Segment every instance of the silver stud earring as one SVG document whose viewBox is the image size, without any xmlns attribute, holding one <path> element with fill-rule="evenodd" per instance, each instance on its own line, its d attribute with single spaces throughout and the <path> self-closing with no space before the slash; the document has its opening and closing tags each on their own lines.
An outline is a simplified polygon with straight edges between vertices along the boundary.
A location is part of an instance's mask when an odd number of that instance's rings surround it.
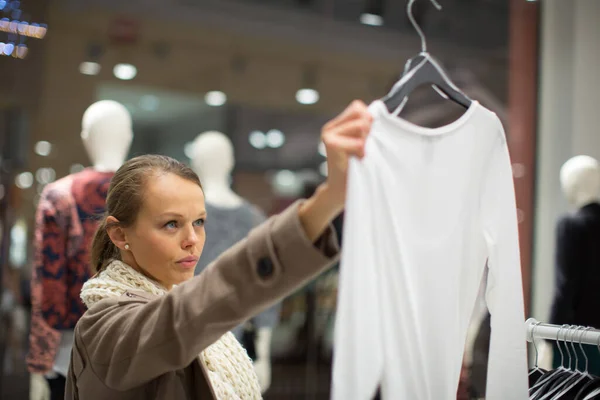
<svg viewBox="0 0 600 400">
<path fill-rule="evenodd" d="M 129 250 L 130 248 L 129 244 L 125 244 L 125 246 L 124 246 L 126 250 Z"/>
</svg>

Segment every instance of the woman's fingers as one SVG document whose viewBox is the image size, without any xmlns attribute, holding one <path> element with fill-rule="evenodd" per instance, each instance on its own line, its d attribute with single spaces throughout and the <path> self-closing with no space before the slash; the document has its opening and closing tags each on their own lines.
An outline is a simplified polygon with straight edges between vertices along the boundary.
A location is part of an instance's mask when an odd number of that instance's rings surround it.
<svg viewBox="0 0 600 400">
<path fill-rule="evenodd" d="M 371 118 L 367 107 L 364 102 L 359 100 L 355 100 L 341 113 L 336 117 L 328 122 L 324 127 L 324 131 L 330 129 L 337 127 L 342 124 L 349 121 L 364 118 Z"/>
<path fill-rule="evenodd" d="M 364 157 L 364 149 L 365 141 L 364 137 L 348 136 L 336 135 L 338 136 L 332 136 L 327 139 L 326 146 L 333 152 L 344 155 L 353 155 L 360 158 Z"/>
</svg>

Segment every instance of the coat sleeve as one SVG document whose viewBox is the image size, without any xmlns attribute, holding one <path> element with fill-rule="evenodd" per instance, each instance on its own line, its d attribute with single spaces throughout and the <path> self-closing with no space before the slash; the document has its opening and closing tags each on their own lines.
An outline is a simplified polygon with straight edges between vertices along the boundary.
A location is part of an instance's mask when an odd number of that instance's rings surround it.
<svg viewBox="0 0 600 400">
<path fill-rule="evenodd" d="M 491 331 L 487 383 L 487 400 L 525 399 L 528 397 L 526 341 L 524 305 L 515 192 L 511 164 L 505 135 L 498 120 L 499 132 L 492 149 L 484 179 L 481 201 L 483 232 L 487 244 L 488 256 L 488 275 L 486 291 L 486 300 L 491 316 Z"/>
<path fill-rule="evenodd" d="M 135 295 L 130 294 L 117 304 L 114 300 L 103 300 L 92 307 L 79 322 L 76 331 L 76 343 L 85 355 L 87 365 L 103 383 L 114 390 L 127 390 L 144 384 L 165 373 L 183 368 L 191 363 L 200 352 L 242 321 L 260 312 L 317 275 L 337 260 L 339 248 L 331 226 L 315 244 L 310 242 L 306 236 L 298 216 L 298 202 L 282 213 L 271 218 L 250 232 L 248 237 L 224 253 L 201 274 L 178 286 L 164 296 L 145 303 L 135 302 Z"/>
<path fill-rule="evenodd" d="M 553 324 L 571 324 L 573 321 L 573 314 L 575 307 L 576 288 L 580 287 L 579 267 L 581 264 L 580 252 L 577 251 L 579 240 L 575 223 L 568 217 L 563 217 L 557 225 L 556 234 L 555 267 L 555 284 L 554 297 L 551 310 L 550 322 Z"/>
</svg>

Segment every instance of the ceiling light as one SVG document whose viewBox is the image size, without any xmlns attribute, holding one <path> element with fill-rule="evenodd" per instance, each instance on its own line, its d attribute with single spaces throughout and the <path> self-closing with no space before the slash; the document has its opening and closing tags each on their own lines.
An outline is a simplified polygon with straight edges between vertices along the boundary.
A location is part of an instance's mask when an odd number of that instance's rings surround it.
<svg viewBox="0 0 600 400">
<path fill-rule="evenodd" d="M 80 74 L 81 73 L 85 75 L 98 75 L 101 69 L 101 67 L 99 63 L 93 62 L 82 62 L 79 67 Z"/>
<path fill-rule="evenodd" d="M 266 142 L 269 147 L 274 148 L 278 148 L 282 146 L 285 142 L 285 135 L 280 130 L 274 129 L 272 129 L 267 132 L 266 137 Z"/>
<path fill-rule="evenodd" d="M 56 171 L 52 168 L 41 168 L 36 171 L 36 179 L 40 184 L 44 185 L 50 183 L 54 181 L 56 177 Z"/>
<path fill-rule="evenodd" d="M 47 141 L 38 141 L 35 146 L 35 153 L 41 156 L 47 156 L 51 153 L 52 145 Z"/>
<path fill-rule="evenodd" d="M 249 135 L 249 142 L 254 148 L 259 149 L 264 149 L 267 145 L 267 139 L 264 133 L 256 130 L 257 131 L 252 131 Z"/>
<path fill-rule="evenodd" d="M 158 97 L 153 95 L 146 95 L 142 96 L 139 102 L 139 107 L 147 111 L 156 111 L 160 105 L 160 101 Z"/>
<path fill-rule="evenodd" d="M 10 56 L 14 50 L 15 47 L 13 43 L 2 43 L 2 53 L 7 56 Z"/>
<path fill-rule="evenodd" d="M 116 78 L 123 80 L 130 80 L 134 78 L 137 74 L 137 68 L 131 64 L 121 63 L 116 65 L 113 69 L 113 73 Z"/>
<path fill-rule="evenodd" d="M 322 162 L 319 168 L 319 172 L 322 173 L 320 174 L 326 177 L 328 174 L 327 162 L 325 161 L 323 162 Z"/>
<path fill-rule="evenodd" d="M 301 104 L 309 105 L 317 103 L 320 97 L 318 91 L 314 89 L 305 88 L 297 91 L 296 96 L 296 100 Z"/>
<path fill-rule="evenodd" d="M 275 181 L 276 185 L 283 187 L 289 187 L 293 186 L 296 182 L 296 174 L 293 172 L 289 170 L 280 170 L 275 176 Z"/>
<path fill-rule="evenodd" d="M 70 168 L 70 174 L 74 174 L 82 171 L 86 168 L 81 164 L 72 164 Z"/>
<path fill-rule="evenodd" d="M 27 189 L 31 187 L 34 181 L 33 174 L 30 172 L 25 172 L 18 174 L 15 178 L 15 183 L 18 188 L 23 189 Z"/>
<path fill-rule="evenodd" d="M 318 146 L 318 151 L 321 156 L 326 157 L 326 148 L 324 143 L 322 142 L 320 142 Z"/>
<path fill-rule="evenodd" d="M 379 15 L 367 13 L 363 13 L 360 17 L 360 22 L 363 24 L 371 26 L 382 26 L 384 22 L 382 17 Z"/>
<path fill-rule="evenodd" d="M 205 96 L 205 102 L 210 106 L 215 106 L 215 107 L 224 105 L 226 103 L 227 99 L 227 98 L 226 94 L 220 91 L 209 91 Z"/>
</svg>

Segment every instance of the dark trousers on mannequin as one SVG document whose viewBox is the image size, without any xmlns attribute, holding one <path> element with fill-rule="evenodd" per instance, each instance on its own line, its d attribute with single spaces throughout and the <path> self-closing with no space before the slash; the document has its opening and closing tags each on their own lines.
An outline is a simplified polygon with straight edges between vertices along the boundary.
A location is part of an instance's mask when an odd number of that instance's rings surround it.
<svg viewBox="0 0 600 400">
<path fill-rule="evenodd" d="M 59 375 L 56 377 L 51 379 L 47 378 L 48 383 L 50 388 L 50 400 L 64 400 L 65 392 L 66 379 L 63 375 Z"/>
</svg>

